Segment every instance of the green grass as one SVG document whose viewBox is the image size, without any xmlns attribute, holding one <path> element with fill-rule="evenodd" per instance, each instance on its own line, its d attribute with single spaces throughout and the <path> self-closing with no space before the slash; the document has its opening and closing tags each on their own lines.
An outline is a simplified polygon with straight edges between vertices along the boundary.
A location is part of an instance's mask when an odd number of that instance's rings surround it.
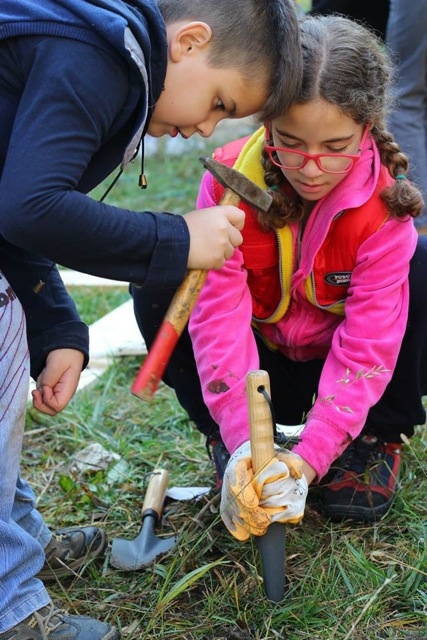
<svg viewBox="0 0 427 640">
<path fill-rule="evenodd" d="M 107 560 L 86 567 L 80 576 L 51 586 L 51 595 L 72 612 L 85 613 L 117 624 L 126 640 L 341 640 L 426 640 L 427 615 L 427 534 L 426 511 L 427 477 L 425 457 L 427 438 L 426 428 L 420 426 L 403 455 L 403 486 L 389 515 L 374 526 L 329 523 L 316 509 L 316 490 L 312 488 L 303 524 L 287 529 L 287 596 L 276 606 L 264 599 L 257 553 L 253 540 L 243 544 L 234 540 L 223 526 L 218 513 L 219 503 L 214 487 L 214 470 L 207 456 L 203 439 L 189 422 L 173 393 L 162 384 L 152 403 L 146 403 L 130 394 L 130 387 L 142 361 L 138 358 L 126 358 L 116 361 L 96 386 L 78 393 L 61 415 L 51 418 L 29 410 L 24 446 L 22 474 L 33 484 L 45 519 L 51 527 L 97 523 L 105 527 L 110 537 L 134 538 L 138 532 L 148 473 L 158 466 L 168 469 L 171 486 L 212 486 L 210 494 L 197 502 L 167 502 L 159 535 L 179 535 L 179 541 L 172 553 L 147 569 L 127 574 L 109 567 Z M 137 164 L 129 170 L 116 187 L 108 201 L 136 208 L 182 211 L 192 208 L 201 172 L 196 153 L 185 158 L 164 156 L 147 160 L 147 173 L 153 166 L 149 189 L 141 193 L 136 185 Z M 87 323 L 112 309 L 128 297 L 125 290 L 72 288 L 79 308 Z M 72 458 L 93 441 L 121 457 L 105 471 L 82 475 L 72 470 Z"/>
<path fill-rule="evenodd" d="M 184 213 L 195 208 L 195 204 L 199 182 L 204 172 L 204 168 L 199 160 L 201 156 L 210 155 L 217 145 L 214 141 L 210 140 L 198 144 L 193 140 L 188 141 L 189 150 L 185 157 L 168 153 L 165 140 L 159 139 L 157 155 L 149 156 L 145 161 L 144 172 L 147 178 L 148 185 L 146 189 L 138 188 L 138 178 L 140 171 L 140 162 L 139 157 L 127 167 L 108 196 L 106 201 L 110 204 L 139 211 L 149 210 L 156 211 L 166 211 L 176 213 Z M 93 197 L 100 198 L 117 173 L 115 171 L 104 183 L 93 191 Z M 243 129 L 243 135 L 250 129 Z"/>
<path fill-rule="evenodd" d="M 305 12 L 310 10 L 312 5 L 312 4 L 311 0 L 295 0 L 295 3 Z"/>
<path fill-rule="evenodd" d="M 76 304 L 82 319 L 89 325 L 130 299 L 130 295 L 126 287 L 113 287 L 97 288 L 90 286 L 70 286 L 68 289 Z"/>
<path fill-rule="evenodd" d="M 87 567 L 82 577 L 52 588 L 52 593 L 71 609 L 110 620 L 130 630 L 128 638 L 241 639 L 327 639 L 354 640 L 424 638 L 426 619 L 426 520 L 425 497 L 427 485 L 423 455 L 427 438 L 424 430 L 419 429 L 404 457 L 404 485 L 388 518 L 374 526 L 338 525 L 327 522 L 309 503 L 303 525 L 288 529 L 287 546 L 288 593 L 283 603 L 273 606 L 263 597 L 257 555 L 252 541 L 243 545 L 233 540 L 222 525 L 218 513 L 218 497 L 213 489 L 215 476 L 201 437 L 191 425 L 169 389 L 162 385 L 151 405 L 131 396 L 129 388 L 141 362 L 135 357 L 117 362 L 95 388 L 80 393 L 57 419 L 36 416 L 36 424 L 30 417 L 25 444 L 25 472 L 35 486 L 45 518 L 52 525 L 101 523 L 112 537 L 134 538 L 138 533 L 147 474 L 159 465 L 169 470 L 171 486 L 212 486 L 212 493 L 198 502 L 169 502 L 159 533 L 181 537 L 173 553 L 148 569 L 133 573 L 121 573 L 104 564 Z M 71 457 L 93 441 L 122 456 L 108 471 L 82 476 L 70 470 Z"/>
</svg>

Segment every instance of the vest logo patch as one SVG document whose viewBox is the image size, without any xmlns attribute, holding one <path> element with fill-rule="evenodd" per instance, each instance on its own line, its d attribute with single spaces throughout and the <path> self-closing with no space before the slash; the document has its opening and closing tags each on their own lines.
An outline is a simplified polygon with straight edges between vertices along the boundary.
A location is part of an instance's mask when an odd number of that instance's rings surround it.
<svg viewBox="0 0 427 640">
<path fill-rule="evenodd" d="M 333 286 L 346 286 L 350 284 L 351 272 L 335 272 L 331 273 L 328 273 L 324 278 L 327 283 Z"/>
</svg>

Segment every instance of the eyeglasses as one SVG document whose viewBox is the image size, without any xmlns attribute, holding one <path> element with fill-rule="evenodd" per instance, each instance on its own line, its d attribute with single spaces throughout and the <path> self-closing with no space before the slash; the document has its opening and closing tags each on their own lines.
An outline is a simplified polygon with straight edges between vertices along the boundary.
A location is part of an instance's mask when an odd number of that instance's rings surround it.
<svg viewBox="0 0 427 640">
<path fill-rule="evenodd" d="M 325 173 L 336 174 L 342 174 L 351 171 L 359 157 L 369 131 L 368 125 L 364 131 L 357 154 L 343 154 L 337 153 L 315 154 L 310 154 L 300 151 L 284 147 L 279 147 L 268 144 L 271 137 L 270 127 L 267 123 L 265 136 L 266 138 L 265 149 L 274 165 L 284 169 L 299 170 L 306 166 L 309 160 L 314 160 L 318 168 Z"/>
</svg>

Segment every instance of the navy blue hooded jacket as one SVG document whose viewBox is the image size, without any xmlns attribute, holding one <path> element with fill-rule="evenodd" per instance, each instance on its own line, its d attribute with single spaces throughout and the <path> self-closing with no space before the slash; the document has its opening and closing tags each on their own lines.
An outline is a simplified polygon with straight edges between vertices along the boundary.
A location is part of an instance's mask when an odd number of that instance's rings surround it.
<svg viewBox="0 0 427 640">
<path fill-rule="evenodd" d="M 32 286 L 41 278 L 45 280 L 51 261 L 85 272 L 156 288 L 177 286 L 185 274 L 189 245 L 188 229 L 181 216 L 166 213 L 136 212 L 120 209 L 85 196 L 119 165 L 125 165 L 133 155 L 146 129 L 153 107 L 162 89 L 166 71 L 166 27 L 154 0 L 1 0 L 0 7 L 0 256 L 0 265 L 23 303 L 29 322 L 30 338 L 46 328 L 37 314 L 30 318 Z M 13 246 L 18 248 L 31 265 L 26 273 L 14 273 L 5 256 L 13 254 Z M 49 277 L 55 280 L 57 272 L 51 268 Z M 46 286 L 41 295 L 48 296 Z"/>
</svg>

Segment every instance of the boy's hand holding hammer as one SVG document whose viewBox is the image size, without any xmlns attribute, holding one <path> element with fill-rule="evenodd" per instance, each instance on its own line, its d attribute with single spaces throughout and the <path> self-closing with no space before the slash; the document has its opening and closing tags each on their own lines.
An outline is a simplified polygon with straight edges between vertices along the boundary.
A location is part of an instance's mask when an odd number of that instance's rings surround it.
<svg viewBox="0 0 427 640">
<path fill-rule="evenodd" d="M 240 232 L 244 226 L 245 216 L 244 211 L 234 206 L 228 205 L 213 207 L 188 213 L 184 217 L 188 227 L 190 236 L 190 245 L 187 265 L 189 269 L 200 269 L 207 270 L 211 268 L 217 269 L 222 267 L 227 259 L 231 257 L 235 248 L 241 244 L 243 239 Z"/>
</svg>

